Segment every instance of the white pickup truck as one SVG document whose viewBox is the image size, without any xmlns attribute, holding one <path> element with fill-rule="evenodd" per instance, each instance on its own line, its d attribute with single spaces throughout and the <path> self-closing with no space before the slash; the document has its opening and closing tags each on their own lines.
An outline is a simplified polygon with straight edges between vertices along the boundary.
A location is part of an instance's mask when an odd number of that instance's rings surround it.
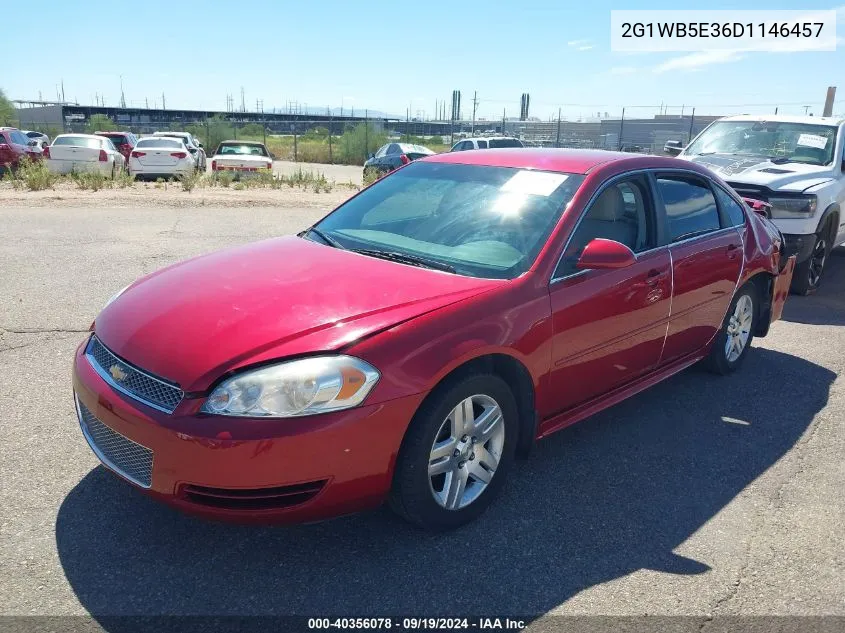
<svg viewBox="0 0 845 633">
<path fill-rule="evenodd" d="M 832 248 L 845 243 L 845 119 L 807 116 L 789 116 L 741 115 L 716 120 L 705 129 L 677 156 L 706 166 L 718 174 L 743 197 L 761 200 L 771 205 L 771 218 L 784 235 L 788 252 L 798 256 L 791 289 L 798 294 L 810 294 L 818 288 L 826 260 Z"/>
</svg>

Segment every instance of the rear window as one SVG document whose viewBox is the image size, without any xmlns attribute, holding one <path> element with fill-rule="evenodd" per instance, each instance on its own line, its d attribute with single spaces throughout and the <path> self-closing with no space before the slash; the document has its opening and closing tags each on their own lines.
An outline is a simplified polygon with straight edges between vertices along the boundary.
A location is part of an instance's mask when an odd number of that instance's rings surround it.
<svg viewBox="0 0 845 633">
<path fill-rule="evenodd" d="M 167 138 L 150 138 L 139 140 L 135 148 L 157 148 L 178 149 L 182 149 L 182 144 L 179 140 Z"/>
<path fill-rule="evenodd" d="M 218 148 L 216 153 L 220 155 L 232 154 L 235 155 L 252 155 L 269 157 L 266 148 L 262 145 L 249 144 L 231 143 L 222 143 Z"/>
<path fill-rule="evenodd" d="M 33 139 L 42 137 L 41 133 L 35 132 L 36 131 L 31 131 L 26 133 L 26 136 Z"/>
<path fill-rule="evenodd" d="M 522 142 L 516 139 L 489 139 L 489 148 L 519 148 L 523 147 Z"/>
<path fill-rule="evenodd" d="M 18 130 L 14 130 L 10 132 L 11 141 L 15 143 L 21 145 L 28 145 L 30 139 Z"/>
<path fill-rule="evenodd" d="M 105 138 L 110 139 L 112 143 L 116 146 L 123 144 L 127 144 L 130 142 L 125 135 L 114 135 L 108 134 L 110 135 L 101 135 Z"/>
<path fill-rule="evenodd" d="M 64 145 L 89 148 L 94 149 L 103 149 L 103 140 L 87 137 L 67 136 L 64 137 L 59 137 L 54 140 L 53 145 Z"/>
</svg>

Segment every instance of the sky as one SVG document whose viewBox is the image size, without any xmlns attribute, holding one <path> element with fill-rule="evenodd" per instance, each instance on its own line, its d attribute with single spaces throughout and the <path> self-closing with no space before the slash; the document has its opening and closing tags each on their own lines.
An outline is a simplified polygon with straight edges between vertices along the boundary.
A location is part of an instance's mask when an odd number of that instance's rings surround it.
<svg viewBox="0 0 845 633">
<path fill-rule="evenodd" d="M 430 119 L 440 101 L 450 102 L 452 89 L 462 90 L 462 113 L 468 118 L 477 91 L 477 118 L 518 117 L 520 94 L 530 93 L 530 114 L 545 120 L 560 112 L 568 119 L 618 113 L 625 107 L 627 117 L 695 111 L 700 114 L 778 112 L 820 114 L 827 87 L 840 83 L 834 113 L 845 113 L 845 4 L 809 0 L 746 2 L 710 0 L 708 9 L 838 9 L 839 47 L 833 52 L 768 53 L 764 52 L 623 53 L 610 51 L 610 9 L 673 9 L 702 7 L 701 2 L 684 6 L 676 1 L 578 2 L 531 0 L 515 3 L 469 0 L 450 2 L 436 0 L 377 3 L 318 0 L 241 0 L 236 3 L 146 0 L 142 4 L 110 0 L 8 2 L 4 8 L 4 51 L 20 51 L 12 63 L 0 63 L 0 86 L 10 99 L 55 99 L 63 81 L 66 99 L 88 104 L 101 97 L 107 105 L 119 105 L 122 84 L 128 106 L 160 106 L 163 93 L 167 108 L 225 110 L 229 93 L 240 108 L 242 89 L 247 110 L 285 108 L 290 101 L 311 108 L 369 109 Z"/>
</svg>

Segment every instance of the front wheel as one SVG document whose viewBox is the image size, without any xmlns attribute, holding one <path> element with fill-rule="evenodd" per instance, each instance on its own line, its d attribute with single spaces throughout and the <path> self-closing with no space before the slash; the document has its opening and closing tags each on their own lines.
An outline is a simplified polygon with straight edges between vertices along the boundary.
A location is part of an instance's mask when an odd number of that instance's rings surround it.
<svg viewBox="0 0 845 633">
<path fill-rule="evenodd" d="M 821 278 L 829 251 L 829 246 L 824 234 L 815 235 L 815 243 L 813 249 L 809 258 L 795 267 L 791 289 L 796 294 L 805 296 L 814 293 L 818 288 L 821 282 Z"/>
<path fill-rule="evenodd" d="M 758 316 L 758 301 L 756 289 L 753 283 L 749 282 L 737 291 L 727 313 L 721 328 L 717 334 L 706 363 L 709 369 L 715 373 L 725 375 L 733 372 L 739 367 L 747 354 L 754 336 L 754 330 Z"/>
<path fill-rule="evenodd" d="M 414 417 L 402 445 L 397 462 L 390 502 L 396 512 L 414 524 L 430 530 L 443 530 L 458 527 L 476 518 L 489 506 L 501 488 L 514 455 L 518 431 L 518 414 L 514 397 L 507 384 L 496 375 L 482 374 L 469 376 L 443 385 L 429 397 Z"/>
</svg>

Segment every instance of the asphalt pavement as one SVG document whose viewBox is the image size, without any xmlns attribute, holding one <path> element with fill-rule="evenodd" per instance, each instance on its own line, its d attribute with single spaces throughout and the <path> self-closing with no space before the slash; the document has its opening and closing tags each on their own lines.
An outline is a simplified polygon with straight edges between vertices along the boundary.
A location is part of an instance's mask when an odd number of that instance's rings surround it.
<svg viewBox="0 0 845 633">
<path fill-rule="evenodd" d="M 698 618 L 764 615 L 845 616 L 845 381 L 845 252 L 833 252 L 821 291 L 811 298 L 790 297 L 783 319 L 754 348 L 740 372 L 719 378 L 694 367 L 615 407 L 539 443 L 530 459 L 516 466 L 501 498 L 479 521 L 450 534 L 432 535 L 413 529 L 384 509 L 312 525 L 258 528 L 211 523 L 181 515 L 150 500 L 100 467 L 79 431 L 72 403 L 70 369 L 73 351 L 101 306 L 113 293 L 141 275 L 182 259 L 235 244 L 298 231 L 321 214 L 313 209 L 0 209 L 0 404 L 3 440 L 0 467 L 0 615 L 90 615 L 108 631 L 110 615 L 206 614 L 221 615 L 396 615 L 517 614 L 532 619 L 555 615 L 684 615 Z"/>
</svg>

